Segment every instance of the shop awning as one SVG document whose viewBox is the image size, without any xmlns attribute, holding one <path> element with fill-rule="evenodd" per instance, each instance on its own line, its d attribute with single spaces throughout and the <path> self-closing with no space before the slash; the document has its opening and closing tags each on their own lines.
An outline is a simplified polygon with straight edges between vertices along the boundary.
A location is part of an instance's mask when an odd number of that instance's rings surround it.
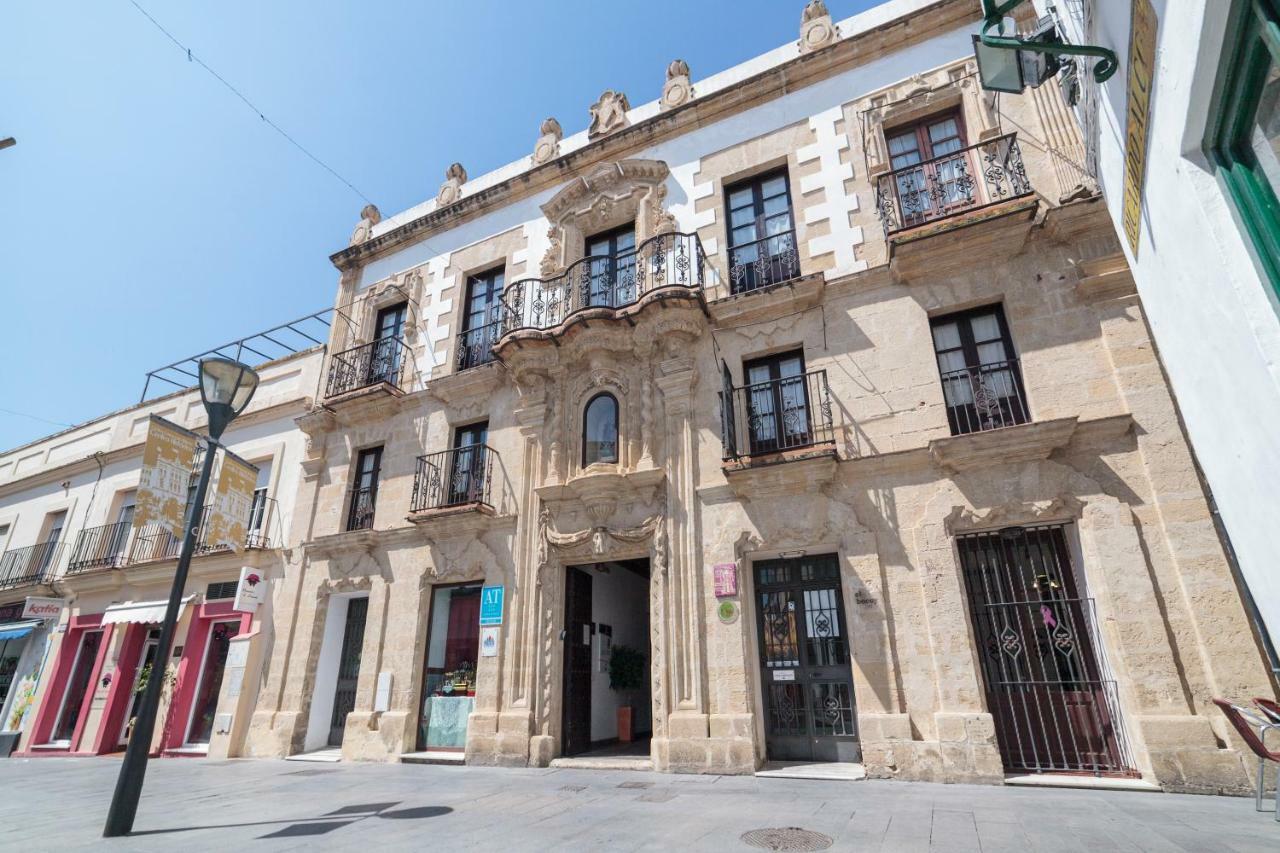
<svg viewBox="0 0 1280 853">
<path fill-rule="evenodd" d="M 133 602 L 129 601 L 107 607 L 104 613 L 101 624 L 122 624 L 126 623 L 145 624 L 159 623 L 163 621 L 168 602 L 167 600 Z M 191 601 L 194 595 L 189 595 L 181 600 L 178 612 L 179 620 L 187 603 Z"/>
<path fill-rule="evenodd" d="M 35 619 L 34 621 L 25 621 L 0 624 L 0 641 L 4 641 L 20 639 L 28 635 L 43 623 Z"/>
</svg>

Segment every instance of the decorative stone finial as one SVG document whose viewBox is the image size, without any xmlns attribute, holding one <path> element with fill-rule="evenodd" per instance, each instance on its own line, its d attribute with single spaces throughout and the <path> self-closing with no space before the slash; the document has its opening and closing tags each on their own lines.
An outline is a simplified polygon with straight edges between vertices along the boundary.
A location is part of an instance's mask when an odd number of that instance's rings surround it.
<svg viewBox="0 0 1280 853">
<path fill-rule="evenodd" d="M 824 0 L 812 0 L 806 6 L 802 14 L 799 45 L 802 53 L 808 53 L 825 47 L 835 42 L 838 38 L 838 31 L 832 21 Z"/>
<path fill-rule="evenodd" d="M 460 197 L 462 185 L 467 181 L 467 173 L 461 163 L 454 162 L 446 171 L 446 180 L 441 186 L 436 200 L 439 206 L 451 204 Z"/>
<path fill-rule="evenodd" d="M 532 160 L 535 165 L 544 163 L 559 155 L 559 144 L 563 136 L 563 131 L 558 121 L 553 117 L 549 117 L 540 124 L 540 135 L 535 145 Z"/>
<path fill-rule="evenodd" d="M 587 136 L 592 139 L 611 133 L 628 125 L 629 121 L 626 114 L 630 107 L 626 94 L 607 89 L 590 108 L 591 119 Z"/>
<path fill-rule="evenodd" d="M 689 101 L 693 96 L 690 80 L 690 72 L 688 64 L 682 59 L 676 59 L 671 62 L 666 71 L 666 80 L 660 102 L 661 107 L 665 109 L 679 106 Z"/>
<path fill-rule="evenodd" d="M 372 233 L 372 228 L 380 222 L 382 217 L 377 207 L 371 203 L 361 209 L 361 219 L 354 230 L 349 241 L 349 246 L 355 246 L 368 240 Z"/>
</svg>

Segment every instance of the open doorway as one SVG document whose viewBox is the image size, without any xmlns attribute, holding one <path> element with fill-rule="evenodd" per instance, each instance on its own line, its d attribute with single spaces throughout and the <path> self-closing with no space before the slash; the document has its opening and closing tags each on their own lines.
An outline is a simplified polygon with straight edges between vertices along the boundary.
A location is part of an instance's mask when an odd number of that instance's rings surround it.
<svg viewBox="0 0 1280 853">
<path fill-rule="evenodd" d="M 649 603 L 649 559 L 630 559 L 566 567 L 562 755 L 567 756 L 649 756 L 652 729 L 651 706 Z"/>
</svg>

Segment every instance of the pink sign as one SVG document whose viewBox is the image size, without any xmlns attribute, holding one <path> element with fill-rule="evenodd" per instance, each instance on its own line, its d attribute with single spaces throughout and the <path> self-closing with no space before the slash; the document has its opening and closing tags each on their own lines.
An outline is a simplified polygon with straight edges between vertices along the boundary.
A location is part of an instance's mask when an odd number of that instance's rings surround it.
<svg viewBox="0 0 1280 853">
<path fill-rule="evenodd" d="M 738 592 L 738 586 L 737 567 L 736 563 L 715 564 L 713 569 L 715 596 L 720 597 L 736 596 Z"/>
</svg>

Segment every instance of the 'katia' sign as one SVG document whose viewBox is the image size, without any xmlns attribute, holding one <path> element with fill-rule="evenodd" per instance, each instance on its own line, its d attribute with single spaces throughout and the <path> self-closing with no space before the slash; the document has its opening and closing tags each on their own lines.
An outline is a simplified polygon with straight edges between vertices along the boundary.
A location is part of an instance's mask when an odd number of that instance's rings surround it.
<svg viewBox="0 0 1280 853">
<path fill-rule="evenodd" d="M 57 618 L 65 604 L 64 599 L 44 597 L 27 597 L 22 613 L 22 618 L 32 618 L 48 620 Z"/>
</svg>

